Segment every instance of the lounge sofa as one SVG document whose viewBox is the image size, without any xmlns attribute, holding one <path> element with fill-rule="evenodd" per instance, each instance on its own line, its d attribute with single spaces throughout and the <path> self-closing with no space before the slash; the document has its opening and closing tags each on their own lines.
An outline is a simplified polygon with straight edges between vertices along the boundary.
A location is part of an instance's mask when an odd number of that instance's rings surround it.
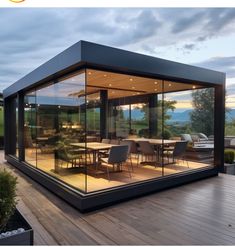
<svg viewBox="0 0 235 247">
<path fill-rule="evenodd" d="M 202 133 L 197 133 L 193 134 L 181 134 L 181 139 L 187 141 L 188 141 L 188 145 L 185 157 L 191 160 L 196 160 L 194 161 L 209 159 L 213 158 L 213 154 L 214 144 L 213 137 L 209 138 L 205 135 Z"/>
<path fill-rule="evenodd" d="M 192 134 L 181 134 L 181 140 L 188 141 L 188 143 L 193 144 L 212 144 L 214 143 L 213 138 L 208 138 L 205 134 L 201 133 L 196 133 Z"/>
</svg>

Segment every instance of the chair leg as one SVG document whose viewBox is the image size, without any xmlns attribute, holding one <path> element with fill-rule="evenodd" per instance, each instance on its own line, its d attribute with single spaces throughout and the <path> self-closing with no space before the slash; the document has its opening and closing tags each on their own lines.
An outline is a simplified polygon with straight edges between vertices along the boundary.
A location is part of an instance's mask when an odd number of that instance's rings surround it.
<svg viewBox="0 0 235 247">
<path fill-rule="evenodd" d="M 133 166 L 133 164 L 131 155 L 130 153 L 129 157 L 132 170 L 133 171 L 134 171 Z"/>
<path fill-rule="evenodd" d="M 130 178 L 132 178 L 131 172 L 130 169 L 129 164 L 127 164 L 127 167 Z"/>
<path fill-rule="evenodd" d="M 137 167 L 139 164 L 139 154 L 137 154 Z"/>
<path fill-rule="evenodd" d="M 107 166 L 107 176 L 110 183 L 110 178 L 109 169 Z"/>
</svg>

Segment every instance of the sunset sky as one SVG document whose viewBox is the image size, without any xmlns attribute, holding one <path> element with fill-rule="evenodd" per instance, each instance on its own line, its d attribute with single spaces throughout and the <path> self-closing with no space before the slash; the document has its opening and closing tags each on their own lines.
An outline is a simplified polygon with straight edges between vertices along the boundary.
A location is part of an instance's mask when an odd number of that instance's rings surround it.
<svg viewBox="0 0 235 247">
<path fill-rule="evenodd" d="M 16 81 L 37 67 L 79 40 L 85 40 L 142 53 L 166 59 L 221 71 L 227 73 L 227 106 L 235 108 L 235 9 L 231 8 L 209 8 L 205 9 L 201 8 L 162 8 L 146 9 L 128 8 L 124 9 L 112 8 L 92 8 L 36 9 L 7 9 L 1 8 L 0 13 L 0 91 Z M 189 95 L 185 94 L 184 98 L 175 95 L 174 99 L 181 98 L 180 108 L 189 107 L 188 101 Z"/>
</svg>

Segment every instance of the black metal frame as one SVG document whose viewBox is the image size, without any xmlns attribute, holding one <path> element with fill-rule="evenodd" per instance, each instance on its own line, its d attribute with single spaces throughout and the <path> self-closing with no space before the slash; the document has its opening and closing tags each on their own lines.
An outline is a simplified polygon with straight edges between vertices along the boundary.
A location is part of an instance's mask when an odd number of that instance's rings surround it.
<svg viewBox="0 0 235 247">
<path fill-rule="evenodd" d="M 219 171 L 223 171 L 224 157 L 223 153 L 224 143 L 225 74 L 223 73 L 173 62 L 161 59 L 121 50 L 83 41 L 82 40 L 38 68 L 23 78 L 4 90 L 5 118 L 5 154 L 6 160 L 55 193 L 82 211 L 89 210 L 138 196 L 207 177 L 217 175 Z M 209 167 L 204 169 L 192 171 L 188 173 L 180 173 L 176 175 L 166 176 L 148 181 L 141 182 L 137 184 L 132 184 L 96 193 L 83 194 L 70 188 L 40 171 L 28 165 L 24 161 L 24 135 L 23 131 L 24 123 L 24 96 L 29 90 L 58 79 L 83 68 L 89 68 L 152 78 L 192 84 L 196 83 L 203 86 L 215 88 L 215 148 L 214 147 L 215 155 L 215 167 Z M 17 159 L 11 155 L 15 144 L 14 123 L 14 110 L 12 104 L 12 98 L 18 97 L 18 112 L 19 158 Z M 101 119 L 103 119 L 100 124 L 101 130 L 101 137 L 107 137 L 107 114 L 108 108 L 107 93 L 105 90 L 101 92 Z M 149 98 L 149 104 L 154 109 L 156 99 L 154 96 Z M 154 132 L 156 127 L 150 121 L 150 127 Z M 129 97 L 128 101 L 132 102 L 135 97 Z M 115 100 L 111 100 L 109 104 L 115 104 Z"/>
</svg>

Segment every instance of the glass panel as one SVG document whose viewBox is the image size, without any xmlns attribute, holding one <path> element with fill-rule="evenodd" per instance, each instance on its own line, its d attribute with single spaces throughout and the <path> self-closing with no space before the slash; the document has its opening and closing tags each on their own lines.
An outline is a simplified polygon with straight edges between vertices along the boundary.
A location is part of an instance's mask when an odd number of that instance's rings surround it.
<svg viewBox="0 0 235 247">
<path fill-rule="evenodd" d="M 165 85 L 164 102 L 165 121 L 164 124 L 164 137 L 175 141 L 175 144 L 171 147 L 165 147 L 164 166 L 164 174 L 168 175 L 206 167 L 214 164 L 214 88 L 207 88 L 201 89 L 194 85 L 188 90 L 177 92 L 168 92 L 170 86 L 167 84 Z M 170 83 L 171 86 L 178 87 L 177 83 Z"/>
<path fill-rule="evenodd" d="M 24 137 L 25 157 L 25 161 L 32 165 L 36 167 L 37 165 L 37 158 L 36 160 L 37 155 L 37 151 L 36 146 L 37 148 L 37 133 L 39 130 L 39 126 L 37 125 L 36 112 L 36 98 L 35 91 L 34 91 L 27 93 L 24 98 Z"/>
<path fill-rule="evenodd" d="M 92 165 L 95 170 L 94 175 L 89 168 L 87 179 L 87 191 L 91 192 L 143 181 L 159 177 L 161 177 L 163 173 L 161 149 L 162 145 L 162 102 L 161 98 L 162 86 L 162 81 L 158 80 L 144 78 L 132 77 L 126 75 L 99 71 L 92 70 L 88 70 L 87 77 L 87 86 L 88 98 L 92 92 L 103 91 L 107 90 L 108 98 L 106 100 L 107 105 L 102 103 L 100 111 L 105 110 L 101 108 L 107 106 L 107 119 L 100 119 L 101 123 L 107 121 L 108 136 L 103 136 L 102 143 L 96 145 L 98 150 L 92 152 L 98 153 L 99 159 L 95 159 L 91 161 Z M 107 160 L 119 158 L 122 155 L 115 151 L 113 155 L 112 145 L 130 145 L 126 142 L 132 143 L 131 153 L 129 153 L 128 158 L 121 167 L 114 163 L 107 165 Z M 141 150 L 140 141 L 146 141 L 151 152 L 149 153 Z M 87 112 L 89 116 L 87 120 L 88 130 L 92 122 L 91 118 L 90 99 L 89 102 Z M 107 150 L 101 149 L 108 143 Z M 90 145 L 88 140 L 87 146 Z"/>
<path fill-rule="evenodd" d="M 87 102 L 86 108 L 87 124 L 86 130 L 87 134 L 86 138 L 87 142 L 95 142 L 100 141 L 100 93 L 98 92 L 99 93 L 90 94 L 86 96 Z"/>
<path fill-rule="evenodd" d="M 73 76 L 70 76 L 54 84 L 50 84 L 46 87 L 41 88 L 36 91 L 37 99 L 37 125 L 41 127 L 37 134 L 38 147 L 37 152 L 37 167 L 47 173 L 80 190 L 85 191 L 85 177 L 86 155 L 84 147 L 79 146 L 79 143 L 85 143 L 85 78 L 84 73 L 80 73 Z"/>
<path fill-rule="evenodd" d="M 149 135 L 149 108 L 147 103 L 140 103 L 138 104 L 132 104 L 130 105 L 131 109 L 130 116 L 131 122 L 129 134 L 129 137 L 146 137 L 146 139 Z"/>
</svg>

